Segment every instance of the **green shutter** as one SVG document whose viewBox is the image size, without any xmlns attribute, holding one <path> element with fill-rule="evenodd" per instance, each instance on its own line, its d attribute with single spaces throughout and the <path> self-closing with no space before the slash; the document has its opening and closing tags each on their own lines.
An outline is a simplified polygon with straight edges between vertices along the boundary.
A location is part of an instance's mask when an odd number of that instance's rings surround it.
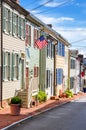
<svg viewBox="0 0 86 130">
<path fill-rule="evenodd" d="M 10 80 L 10 52 L 8 52 L 8 80 Z"/>
<path fill-rule="evenodd" d="M 14 13 L 12 11 L 12 35 L 16 34 L 15 33 L 15 22 Z"/>
<path fill-rule="evenodd" d="M 3 5 L 3 31 L 6 31 L 6 9 Z"/>
<path fill-rule="evenodd" d="M 19 79 L 19 54 L 18 56 L 18 81 Z"/>
<path fill-rule="evenodd" d="M 3 50 L 3 80 L 5 80 L 5 54 L 6 54 Z"/>
<path fill-rule="evenodd" d="M 10 20 L 9 23 L 10 21 L 9 29 L 11 35 L 12 33 L 12 12 L 10 10 Z"/>
<path fill-rule="evenodd" d="M 24 21 L 23 25 L 24 23 L 23 28 L 23 37 L 25 40 L 26 32 L 25 28 L 26 30 L 25 23 L 26 20 L 24 18 L 23 23 Z"/>
<path fill-rule="evenodd" d="M 21 38 L 21 17 L 18 17 L 18 37 Z"/>
<path fill-rule="evenodd" d="M 12 66 L 11 77 L 12 81 L 14 78 L 14 53 L 12 53 Z"/>
</svg>

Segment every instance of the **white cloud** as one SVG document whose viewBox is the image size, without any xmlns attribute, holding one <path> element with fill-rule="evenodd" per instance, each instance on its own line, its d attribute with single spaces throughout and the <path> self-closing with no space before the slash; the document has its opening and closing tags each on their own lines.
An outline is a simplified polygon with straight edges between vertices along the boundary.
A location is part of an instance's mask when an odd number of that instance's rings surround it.
<svg viewBox="0 0 86 130">
<path fill-rule="evenodd" d="M 63 1 L 65 0 L 60 0 L 59 2 L 56 0 L 51 0 L 53 1 L 49 1 L 50 2 L 46 4 L 43 6 L 50 7 L 55 7 L 62 6 L 66 4 L 69 4 L 75 0 L 70 0 L 70 2 L 67 0 Z M 47 2 L 47 0 L 44 0 L 42 4 L 46 2 Z"/>
<path fill-rule="evenodd" d="M 60 23 L 66 21 L 72 21 L 70 22 L 74 21 L 74 18 L 66 17 L 54 18 L 56 17 L 49 17 L 41 15 L 35 15 L 45 23 L 47 24 L 51 24 Z"/>
<path fill-rule="evenodd" d="M 65 39 L 67 39 L 68 42 L 72 44 L 72 48 L 74 49 L 78 49 L 82 55 L 82 51 L 84 53 L 86 49 L 84 48 L 80 48 L 79 46 L 81 45 L 82 46 L 86 44 L 86 40 L 82 40 L 85 39 L 86 37 L 86 30 L 85 26 L 84 28 L 73 27 L 75 26 L 72 27 L 72 22 L 75 22 L 75 19 L 71 17 L 63 17 L 65 16 L 57 18 L 53 17 L 51 17 L 43 15 L 36 15 L 40 20 L 47 24 L 51 24 L 53 25 L 53 29 L 57 32 L 61 34 Z M 68 24 L 71 23 L 71 27 L 68 27 Z M 78 41 L 79 41 L 80 40 L 82 41 L 73 43 L 71 42 Z M 78 24 L 80 21 L 77 21 Z"/>
<path fill-rule="evenodd" d="M 51 2 L 47 4 L 44 6 L 49 7 L 56 7 L 64 4 L 66 2 L 58 2 L 60 3 L 56 2 Z"/>
</svg>

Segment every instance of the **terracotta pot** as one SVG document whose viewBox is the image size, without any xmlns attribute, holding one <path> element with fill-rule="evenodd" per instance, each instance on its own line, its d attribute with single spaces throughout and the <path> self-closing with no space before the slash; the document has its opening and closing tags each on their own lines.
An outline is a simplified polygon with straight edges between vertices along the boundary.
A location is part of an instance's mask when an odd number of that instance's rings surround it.
<svg viewBox="0 0 86 130">
<path fill-rule="evenodd" d="M 10 105 L 11 115 L 19 115 L 20 113 L 20 108 L 21 110 L 20 105 L 21 104 L 12 104 Z"/>
</svg>

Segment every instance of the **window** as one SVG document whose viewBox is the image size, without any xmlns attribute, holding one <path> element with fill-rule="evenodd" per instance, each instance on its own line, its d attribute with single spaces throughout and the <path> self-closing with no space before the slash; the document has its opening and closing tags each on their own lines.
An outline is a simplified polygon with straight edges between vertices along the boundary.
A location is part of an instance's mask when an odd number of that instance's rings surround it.
<svg viewBox="0 0 86 130">
<path fill-rule="evenodd" d="M 31 47 L 31 26 L 27 24 L 26 25 L 26 45 L 30 45 Z"/>
<path fill-rule="evenodd" d="M 10 10 L 4 7 L 3 8 L 3 31 L 9 33 L 11 33 L 12 20 L 12 16 Z"/>
<path fill-rule="evenodd" d="M 58 44 L 56 46 L 56 54 L 60 56 L 63 56 L 64 58 L 65 54 L 65 45 L 60 42 L 58 42 Z"/>
<path fill-rule="evenodd" d="M 12 53 L 12 80 L 18 80 L 19 78 L 19 55 L 16 53 Z"/>
<path fill-rule="evenodd" d="M 70 67 L 71 69 L 75 69 L 75 61 L 76 60 L 72 59 L 70 61 Z"/>
<path fill-rule="evenodd" d="M 12 16 L 13 14 L 13 34 L 14 36 L 18 36 L 18 15 L 17 15 L 13 13 Z"/>
<path fill-rule="evenodd" d="M 34 48 L 35 46 L 35 42 L 39 39 L 40 35 L 39 30 L 35 29 L 34 29 Z"/>
<path fill-rule="evenodd" d="M 21 19 L 21 30 L 20 28 L 21 32 L 21 38 L 25 39 L 25 20 L 23 18 L 19 18 Z"/>
<path fill-rule="evenodd" d="M 47 72 L 46 77 L 47 75 L 46 80 L 46 88 L 50 87 L 50 70 L 48 70 L 47 69 L 46 74 Z"/>
<path fill-rule="evenodd" d="M 3 80 L 10 80 L 11 76 L 11 64 L 10 53 L 8 52 L 3 52 Z"/>
<path fill-rule="evenodd" d="M 47 57 L 53 58 L 54 56 L 54 46 L 52 42 L 48 42 L 47 49 Z"/>
<path fill-rule="evenodd" d="M 51 58 L 54 58 L 54 46 L 55 45 L 51 44 Z"/>
<path fill-rule="evenodd" d="M 63 81 L 62 82 L 63 76 L 63 69 L 62 68 L 58 68 L 57 70 L 56 68 L 56 85 L 61 85 Z"/>
<path fill-rule="evenodd" d="M 64 58 L 65 54 L 65 47 L 63 43 L 62 45 L 62 55 Z"/>
<path fill-rule="evenodd" d="M 51 53 L 50 48 L 50 43 L 48 41 L 47 50 L 47 57 L 50 57 L 50 51 Z"/>
<path fill-rule="evenodd" d="M 56 44 L 55 47 L 55 54 L 58 55 L 58 44 Z"/>
<path fill-rule="evenodd" d="M 20 38 L 25 39 L 25 20 L 26 19 L 22 18 L 13 12 L 9 9 L 7 9 L 7 8 L 3 6 L 3 31 L 9 34 L 12 34 L 14 36 L 18 36 Z"/>
<path fill-rule="evenodd" d="M 39 67 L 34 67 L 34 77 L 38 77 L 39 69 Z"/>
<path fill-rule="evenodd" d="M 74 77 L 70 77 L 70 89 L 73 89 L 74 87 Z"/>
</svg>

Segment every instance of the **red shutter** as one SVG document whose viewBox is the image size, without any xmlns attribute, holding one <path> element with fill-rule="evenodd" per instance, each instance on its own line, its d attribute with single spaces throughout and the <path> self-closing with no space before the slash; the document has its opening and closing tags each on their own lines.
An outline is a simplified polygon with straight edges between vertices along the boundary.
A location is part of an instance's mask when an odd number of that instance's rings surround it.
<svg viewBox="0 0 86 130">
<path fill-rule="evenodd" d="M 84 72 L 81 72 L 81 76 L 84 77 Z"/>
<path fill-rule="evenodd" d="M 29 26 L 29 45 L 31 45 L 31 26 Z"/>
<path fill-rule="evenodd" d="M 34 29 L 34 46 L 35 48 L 35 43 L 37 39 L 37 31 L 38 30 Z"/>
<path fill-rule="evenodd" d="M 34 77 L 38 77 L 39 67 L 34 67 Z"/>
<path fill-rule="evenodd" d="M 34 67 L 34 77 L 36 77 L 36 67 Z"/>
<path fill-rule="evenodd" d="M 28 43 L 28 24 L 26 24 L 26 46 Z"/>
</svg>

